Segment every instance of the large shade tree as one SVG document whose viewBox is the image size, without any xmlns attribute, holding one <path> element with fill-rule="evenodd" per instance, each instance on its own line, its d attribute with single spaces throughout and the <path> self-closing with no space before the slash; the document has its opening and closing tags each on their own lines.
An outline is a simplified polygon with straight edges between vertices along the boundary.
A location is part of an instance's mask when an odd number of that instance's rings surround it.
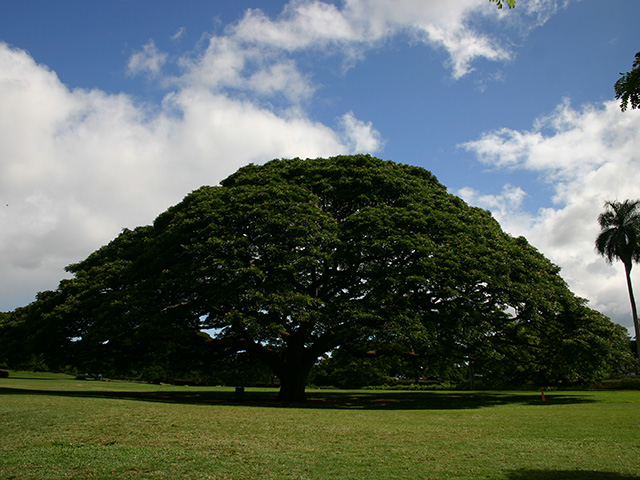
<svg viewBox="0 0 640 480">
<path fill-rule="evenodd" d="M 491 359 L 519 360 L 515 345 L 521 345 L 532 351 L 563 348 L 561 342 L 549 342 L 544 335 L 570 339 L 576 323 L 584 326 L 590 316 L 575 307 L 577 301 L 559 275 L 559 269 L 521 238 L 513 238 L 503 232 L 488 212 L 464 204 L 424 169 L 360 155 L 310 160 L 275 160 L 264 165 L 244 167 L 215 187 L 202 187 L 159 216 L 152 225 L 126 231 L 82 262 L 67 267 L 74 276 L 19 313 L 39 329 L 23 336 L 37 345 L 38 331 L 55 340 L 59 363 L 107 362 L 114 371 L 172 350 L 167 361 L 193 350 L 203 362 L 228 355 L 245 354 L 268 366 L 281 381 L 280 398 L 286 401 L 302 400 L 309 373 L 320 356 L 341 346 L 355 355 L 447 358 L 459 364 L 478 365 Z M 204 342 L 199 332 L 208 328 L 213 338 Z"/>
<path fill-rule="evenodd" d="M 611 264 L 614 259 L 619 260 L 624 264 L 627 287 L 631 305 L 632 315 L 636 338 L 636 348 L 640 359 L 640 327 L 637 308 L 634 296 L 631 277 L 632 264 L 640 262 L 640 200 L 626 200 L 622 201 L 605 201 L 605 211 L 598 216 L 598 221 L 601 231 L 596 240 L 595 245 L 596 251 L 600 254 Z"/>
</svg>

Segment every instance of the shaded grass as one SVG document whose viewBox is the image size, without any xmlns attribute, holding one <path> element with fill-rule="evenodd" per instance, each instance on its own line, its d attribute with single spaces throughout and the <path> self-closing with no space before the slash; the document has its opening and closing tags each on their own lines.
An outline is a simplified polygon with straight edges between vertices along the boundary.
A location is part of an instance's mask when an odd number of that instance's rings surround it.
<svg viewBox="0 0 640 480">
<path fill-rule="evenodd" d="M 445 392 L 309 391 L 310 402 L 303 406 L 284 407 L 275 402 L 276 392 L 268 389 L 248 389 L 242 401 L 236 398 L 232 389 L 161 386 L 121 382 L 81 382 L 65 376 L 16 375 L 0 381 L 0 479 L 56 479 L 60 478 L 139 479 L 322 479 L 326 478 L 367 479 L 409 478 L 416 479 L 464 479 L 491 478 L 511 480 L 556 479 L 564 480 L 601 478 L 605 480 L 640 479 L 637 475 L 639 462 L 640 392 L 549 392 L 543 404 L 539 392 Z"/>
</svg>

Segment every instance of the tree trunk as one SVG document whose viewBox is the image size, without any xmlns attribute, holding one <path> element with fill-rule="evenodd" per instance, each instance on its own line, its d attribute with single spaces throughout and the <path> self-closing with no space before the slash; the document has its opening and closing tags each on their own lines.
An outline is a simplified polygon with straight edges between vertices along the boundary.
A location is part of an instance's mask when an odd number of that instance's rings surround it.
<svg viewBox="0 0 640 480">
<path fill-rule="evenodd" d="M 631 262 L 624 262 L 627 284 L 631 305 L 633 321 L 635 332 L 636 345 L 636 349 L 639 359 L 640 357 L 640 337 L 639 333 L 640 327 L 638 318 L 638 314 L 636 304 L 634 297 L 631 278 Z"/>
<path fill-rule="evenodd" d="M 253 341 L 250 337 L 246 347 L 258 358 L 264 362 L 280 380 L 280 388 L 278 399 L 283 403 L 298 403 L 306 401 L 305 390 L 311 370 L 320 356 L 336 346 L 338 337 L 334 332 L 321 335 L 310 347 L 304 347 L 308 340 L 307 335 L 308 327 L 288 335 L 285 351 L 277 352 Z"/>
<path fill-rule="evenodd" d="M 284 403 L 297 403 L 306 401 L 305 387 L 307 386 L 308 377 L 311 367 L 307 367 L 302 364 L 289 363 L 284 365 L 281 372 L 278 376 L 280 380 L 280 389 L 278 399 Z"/>
<path fill-rule="evenodd" d="M 284 403 L 296 403 L 306 401 L 305 388 L 307 384 L 309 374 L 317 358 L 312 349 L 305 348 L 305 342 L 307 338 L 307 328 L 301 328 L 296 332 L 291 334 L 287 341 L 287 346 L 280 360 L 279 367 L 276 372 L 280 380 L 281 384 L 279 395 L 279 400 Z"/>
</svg>

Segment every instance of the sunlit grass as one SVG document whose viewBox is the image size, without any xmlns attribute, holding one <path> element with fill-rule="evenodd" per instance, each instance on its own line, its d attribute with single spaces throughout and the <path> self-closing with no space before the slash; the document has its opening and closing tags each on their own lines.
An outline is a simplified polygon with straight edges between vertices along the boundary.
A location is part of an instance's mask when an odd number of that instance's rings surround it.
<svg viewBox="0 0 640 480">
<path fill-rule="evenodd" d="M 275 400 L 275 390 L 249 389 L 243 399 L 237 399 L 232 389 L 163 386 L 121 382 L 82 382 L 69 377 L 14 374 L 9 379 L 0 379 L 0 479 L 27 479 L 92 478 L 105 479 L 381 479 L 400 478 L 423 479 L 466 479 L 491 478 L 511 480 L 601 478 L 612 480 L 636 478 L 640 461 L 640 392 L 550 392 L 543 403 L 539 392 L 420 392 L 310 391 L 308 406 L 281 407 Z"/>
</svg>

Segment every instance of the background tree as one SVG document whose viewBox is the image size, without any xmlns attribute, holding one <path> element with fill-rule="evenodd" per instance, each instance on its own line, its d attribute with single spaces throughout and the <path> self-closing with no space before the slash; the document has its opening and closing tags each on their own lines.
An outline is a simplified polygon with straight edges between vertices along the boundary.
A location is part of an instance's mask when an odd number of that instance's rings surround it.
<svg viewBox="0 0 640 480">
<path fill-rule="evenodd" d="M 640 108 L 640 52 L 637 52 L 635 56 L 635 60 L 632 65 L 632 70 L 626 73 L 621 73 L 621 78 L 616 82 L 614 87 L 616 95 L 616 99 L 620 99 L 621 103 L 620 107 L 623 112 L 626 111 L 630 103 L 632 109 Z"/>
<path fill-rule="evenodd" d="M 556 300 L 560 302 L 554 313 L 529 324 L 527 328 L 514 324 L 490 338 L 481 358 L 476 361 L 476 373 L 480 375 L 482 385 L 493 387 L 517 387 L 529 384 L 540 387 L 586 385 L 609 378 L 634 372 L 637 364 L 629 347 L 629 337 L 625 328 L 612 322 L 602 314 L 586 306 L 586 301 L 572 296 L 562 295 Z"/>
<path fill-rule="evenodd" d="M 598 216 L 598 221 L 601 231 L 596 240 L 595 245 L 596 251 L 610 263 L 615 259 L 622 261 L 625 268 L 627 287 L 631 305 L 633 322 L 635 330 L 637 352 L 640 359 L 640 328 L 637 309 L 632 286 L 631 276 L 632 264 L 640 262 L 640 200 L 626 200 L 622 202 L 616 201 L 605 201 L 605 211 Z"/>
<path fill-rule="evenodd" d="M 65 352 L 65 360 L 95 369 L 105 365 L 115 372 L 150 365 L 186 364 L 215 367 L 217 360 L 242 354 L 269 368 L 281 380 L 280 398 L 284 401 L 302 400 L 310 371 L 321 356 L 340 347 L 354 356 L 436 359 L 442 363 L 486 368 L 494 350 L 510 342 L 527 341 L 541 350 L 550 345 L 546 331 L 571 332 L 561 326 L 574 296 L 559 275 L 559 269 L 524 240 L 506 235 L 487 211 L 470 207 L 445 189 L 431 173 L 421 168 L 358 155 L 310 160 L 276 160 L 261 166 L 247 165 L 215 187 L 202 187 L 159 216 L 152 225 L 126 231 L 83 261 L 68 267 L 74 278 L 63 281 L 57 291 L 44 294 L 21 314 L 23 328 L 33 337 L 46 338 L 37 331 L 50 331 L 57 344 L 45 353 Z M 204 338 L 199 331 L 209 329 L 213 338 Z M 190 360 L 175 360 L 194 351 Z"/>
</svg>

